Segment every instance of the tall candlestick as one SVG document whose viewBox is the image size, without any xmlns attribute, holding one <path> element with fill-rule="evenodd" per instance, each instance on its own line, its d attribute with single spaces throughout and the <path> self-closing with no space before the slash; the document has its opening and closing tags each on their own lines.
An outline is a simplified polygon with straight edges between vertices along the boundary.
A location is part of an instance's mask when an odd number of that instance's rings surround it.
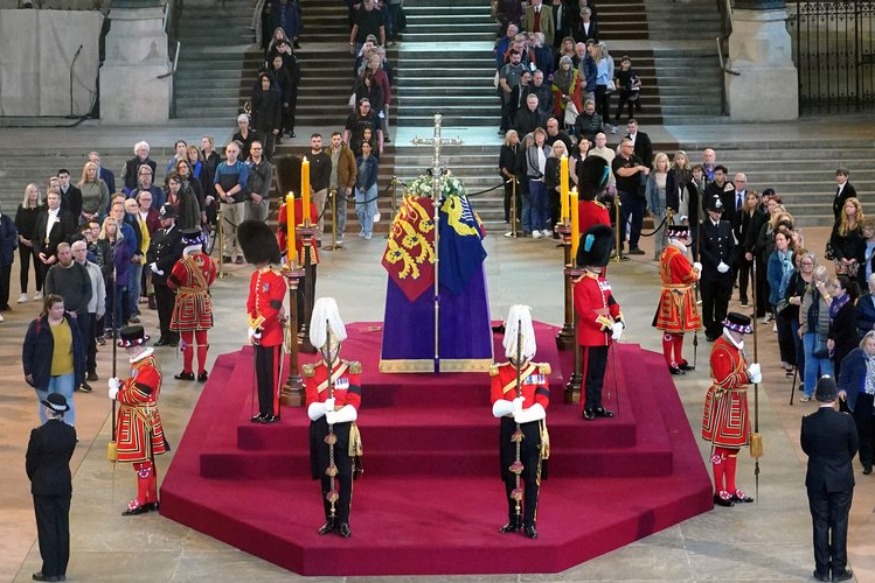
<svg viewBox="0 0 875 583">
<path fill-rule="evenodd" d="M 311 223 L 310 206 L 310 163 L 305 156 L 302 161 L 301 172 L 301 177 L 302 183 L 301 187 L 302 211 L 303 225 L 309 227 Z"/>
<path fill-rule="evenodd" d="M 563 224 L 567 225 L 569 220 L 569 211 L 570 207 L 569 194 L 569 161 L 567 155 L 563 155 L 560 162 L 560 189 L 561 211 L 561 220 Z"/>
<path fill-rule="evenodd" d="M 289 265 L 291 266 L 295 263 L 297 250 L 296 239 L 296 226 L 294 204 L 294 194 L 290 191 L 286 197 L 287 242 L 287 254 Z"/>
<path fill-rule="evenodd" d="M 580 235 L 580 231 L 578 202 L 578 195 L 576 187 L 571 192 L 569 197 L 573 204 L 571 205 L 573 210 L 570 214 L 571 230 L 571 259 L 572 265 L 576 265 L 576 259 Z"/>
</svg>

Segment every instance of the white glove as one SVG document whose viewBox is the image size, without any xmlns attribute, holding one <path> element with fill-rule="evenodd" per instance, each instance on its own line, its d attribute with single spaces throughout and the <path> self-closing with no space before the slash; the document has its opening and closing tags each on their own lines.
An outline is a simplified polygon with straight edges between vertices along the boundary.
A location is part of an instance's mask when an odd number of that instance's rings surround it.
<svg viewBox="0 0 875 583">
<path fill-rule="evenodd" d="M 331 398 L 327 399 L 324 403 L 324 409 L 326 413 L 334 411 L 335 407 L 335 398 Z"/>
<path fill-rule="evenodd" d="M 508 415 L 512 414 L 514 411 L 513 406 L 513 402 L 505 399 L 498 399 L 493 405 L 492 413 L 494 417 L 499 418 Z"/>
<path fill-rule="evenodd" d="M 521 396 L 513 399 L 513 407 L 514 415 L 523 410 L 523 403 L 525 398 Z"/>
<path fill-rule="evenodd" d="M 761 367 L 759 363 L 754 363 L 750 365 L 748 370 L 748 374 L 752 383 L 758 384 L 761 383 L 762 379 Z"/>
<path fill-rule="evenodd" d="M 309 405 L 307 413 L 311 421 L 315 421 L 321 417 L 325 415 L 326 411 L 323 403 L 318 402 L 314 402 Z"/>
<path fill-rule="evenodd" d="M 325 415 L 327 422 L 329 425 L 333 425 L 337 423 L 337 413 L 334 411 L 330 411 L 325 414 Z"/>
<path fill-rule="evenodd" d="M 613 341 L 619 341 L 624 330 L 624 326 L 622 322 L 616 322 L 612 325 L 611 330 L 612 330 L 611 337 Z"/>
<path fill-rule="evenodd" d="M 727 273 L 730 269 L 728 265 L 721 261 L 718 265 L 716 270 L 720 273 Z"/>
<path fill-rule="evenodd" d="M 702 270 L 702 266 L 701 262 L 697 262 L 699 261 L 693 263 L 693 269 L 698 271 L 701 272 Z"/>
<path fill-rule="evenodd" d="M 115 400 L 119 391 L 120 383 L 118 378 L 113 377 L 113 378 L 108 379 L 108 398 L 111 400 Z"/>
<path fill-rule="evenodd" d="M 536 403 L 529 408 L 525 410 L 514 413 L 514 419 L 518 424 L 526 423 L 543 419 L 546 417 L 546 413 L 542 405 Z"/>
</svg>

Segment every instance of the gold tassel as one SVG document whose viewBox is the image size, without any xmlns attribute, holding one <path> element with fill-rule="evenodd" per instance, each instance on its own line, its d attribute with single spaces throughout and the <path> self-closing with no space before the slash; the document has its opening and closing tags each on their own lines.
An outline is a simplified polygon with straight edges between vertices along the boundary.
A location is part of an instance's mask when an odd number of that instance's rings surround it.
<svg viewBox="0 0 875 583">
<path fill-rule="evenodd" d="M 758 459 L 763 456 L 763 444 L 762 435 L 758 432 L 752 434 L 750 441 L 750 454 L 752 458 Z"/>
<path fill-rule="evenodd" d="M 117 449 L 117 442 L 113 441 L 109 441 L 107 449 L 107 457 L 109 461 L 114 463 L 118 460 Z"/>
</svg>

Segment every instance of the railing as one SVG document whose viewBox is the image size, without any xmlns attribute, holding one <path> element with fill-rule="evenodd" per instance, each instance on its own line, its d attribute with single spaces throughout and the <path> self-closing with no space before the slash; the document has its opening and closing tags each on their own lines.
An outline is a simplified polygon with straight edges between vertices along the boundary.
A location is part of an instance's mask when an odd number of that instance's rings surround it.
<svg viewBox="0 0 875 583">
<path fill-rule="evenodd" d="M 717 47 L 720 68 L 723 74 L 721 76 L 721 115 L 729 115 L 726 91 L 726 74 L 740 76 L 740 72 L 730 69 L 726 63 L 724 56 L 724 48 L 733 30 L 732 11 L 730 0 L 718 1 L 718 8 L 721 14 L 721 35 L 715 38 Z M 728 54 L 728 47 L 726 51 Z"/>
<path fill-rule="evenodd" d="M 786 22 L 795 46 L 794 58 L 799 77 L 799 110 L 804 113 L 841 112 L 859 111 L 875 107 L 875 16 L 875 3 L 861 0 L 847 0 L 839 2 L 796 1 L 791 3 L 791 15 Z"/>
</svg>

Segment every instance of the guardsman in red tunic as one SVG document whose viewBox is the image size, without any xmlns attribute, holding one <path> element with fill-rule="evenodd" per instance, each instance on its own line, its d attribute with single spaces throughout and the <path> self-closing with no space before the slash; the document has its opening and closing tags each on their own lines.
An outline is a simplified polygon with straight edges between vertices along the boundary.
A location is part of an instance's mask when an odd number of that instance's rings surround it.
<svg viewBox="0 0 875 583">
<path fill-rule="evenodd" d="M 613 240 L 611 227 L 596 224 L 581 236 L 577 257 L 577 265 L 584 269 L 584 274 L 574 282 L 573 296 L 576 319 L 576 334 L 578 349 L 583 351 L 585 398 L 583 412 L 583 419 L 593 420 L 597 417 L 613 417 L 613 413 L 602 406 L 602 391 L 610 344 L 619 340 L 625 327 L 620 306 L 613 296 L 610 284 L 603 274 L 604 265 L 609 261 Z"/>
<path fill-rule="evenodd" d="M 247 302 L 247 312 L 249 319 L 249 336 L 255 350 L 255 365 L 259 410 L 250 420 L 256 423 L 274 423 L 280 419 L 280 368 L 284 338 L 284 310 L 283 303 L 288 289 L 285 279 L 271 268 L 271 264 L 280 264 L 281 258 L 275 236 L 264 222 L 247 219 L 237 227 L 237 239 L 247 261 L 256 267 L 251 277 Z"/>
<path fill-rule="evenodd" d="M 696 303 L 695 284 L 698 280 L 701 272 L 701 263 L 690 263 L 686 256 L 687 246 L 690 242 L 689 227 L 685 225 L 666 225 L 666 235 L 669 243 L 664 249 L 660 257 L 660 276 L 662 283 L 662 292 L 652 325 L 663 332 L 662 346 L 665 360 L 671 374 L 681 375 L 692 368 L 682 355 L 684 332 L 697 330 L 702 326 Z"/>
<path fill-rule="evenodd" d="M 319 298 L 315 304 L 309 330 L 311 343 L 319 350 L 321 358 L 316 364 L 303 366 L 307 412 L 311 421 L 309 434 L 312 478 L 320 480 L 326 522 L 317 530 L 322 536 L 336 530 L 344 539 L 351 536 L 349 520 L 354 474 L 362 472 L 361 463 L 362 447 L 356 421 L 361 401 L 361 366 L 360 362 L 340 360 L 340 344 L 346 339 L 346 331 L 334 298 Z"/>
<path fill-rule="evenodd" d="M 317 277 L 317 267 L 320 261 L 319 250 L 315 236 L 312 236 L 309 247 L 310 257 L 310 268 L 306 270 L 299 286 L 300 293 L 296 294 L 297 300 L 297 312 L 300 316 L 305 314 L 304 297 L 304 291 L 309 282 L 307 278 L 311 278 L 315 297 L 315 288 Z M 286 202 L 279 207 L 278 218 L 277 241 L 282 257 L 287 258 L 287 241 L 288 235 Z M 297 262 L 299 266 L 305 266 L 305 251 L 304 238 L 299 233 L 296 239 Z M 295 219 L 298 225 L 303 224 L 303 201 L 299 198 L 294 199 Z M 318 217 L 318 210 L 315 203 L 310 202 L 310 217 Z M 299 321 L 299 332 L 303 327 L 303 317 Z"/>
<path fill-rule="evenodd" d="M 505 326 L 504 344 L 507 361 L 490 367 L 492 412 L 495 417 L 501 419 L 499 455 L 501 475 L 505 485 L 508 508 L 508 522 L 499 529 L 503 533 L 521 531 L 530 538 L 537 538 L 536 522 L 538 497 L 543 465 L 549 454 L 549 439 L 546 428 L 546 409 L 549 404 L 549 364 L 531 362 L 537 349 L 529 306 L 515 305 L 510 308 Z"/>
<path fill-rule="evenodd" d="M 205 382 L 208 378 L 206 367 L 208 347 L 208 330 L 213 327 L 213 320 L 210 288 L 216 277 L 216 266 L 212 259 L 203 251 L 203 235 L 201 229 L 189 229 L 182 232 L 182 241 L 185 246 L 182 258 L 176 262 L 167 281 L 167 286 L 176 291 L 176 298 L 169 329 L 180 332 L 184 363 L 182 372 L 173 377 L 179 380 L 195 380 L 193 369 L 194 343 L 198 346 L 197 353 L 199 370 L 197 378 L 198 382 Z"/>
<path fill-rule="evenodd" d="M 748 445 L 751 432 L 747 396 L 747 386 L 751 383 L 759 383 L 762 379 L 759 363 L 748 364 L 743 351 L 744 344 L 743 335 L 751 332 L 751 321 L 749 317 L 731 311 L 723 322 L 724 332 L 714 343 L 710 358 L 712 384 L 706 396 L 702 425 L 702 437 L 713 445 L 713 452 L 711 458 L 715 484 L 714 504 L 731 507 L 737 502 L 752 502 L 751 498 L 736 486 L 737 455 L 741 447 Z"/>
<path fill-rule="evenodd" d="M 131 365 L 131 376 L 121 382 L 118 378 L 109 378 L 109 399 L 117 400 L 120 407 L 116 421 L 117 457 L 118 462 L 132 463 L 138 477 L 138 493 L 122 514 L 126 516 L 135 515 L 158 510 L 157 479 L 154 457 L 169 451 L 170 447 L 165 438 L 157 404 L 162 382 L 162 374 L 152 348 L 144 346 L 148 339 L 142 326 L 129 326 L 120 331 L 118 345 L 126 349 Z"/>
<path fill-rule="evenodd" d="M 580 166 L 580 171 L 578 175 L 578 201 L 579 232 L 584 233 L 592 226 L 599 224 L 610 227 L 611 223 L 610 215 L 607 206 L 598 201 L 597 197 L 603 193 L 609 182 L 611 172 L 606 160 L 598 156 L 588 156 Z"/>
</svg>

